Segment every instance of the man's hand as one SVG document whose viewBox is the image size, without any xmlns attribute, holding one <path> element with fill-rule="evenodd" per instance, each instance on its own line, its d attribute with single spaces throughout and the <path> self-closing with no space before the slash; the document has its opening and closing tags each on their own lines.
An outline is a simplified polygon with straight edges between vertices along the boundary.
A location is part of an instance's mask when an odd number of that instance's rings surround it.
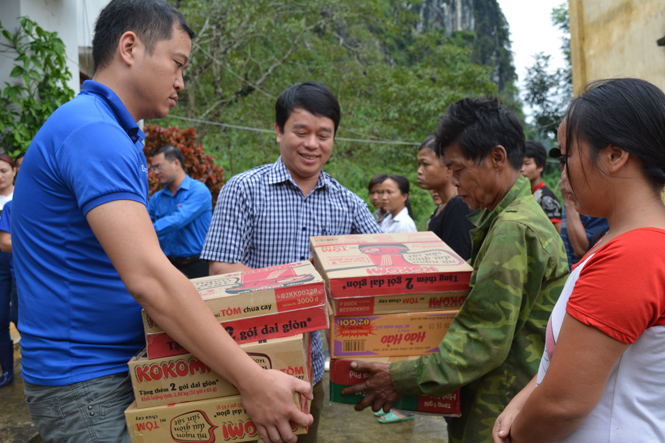
<svg viewBox="0 0 665 443">
<path fill-rule="evenodd" d="M 305 428 L 313 423 L 313 418 L 311 414 L 306 414 L 299 410 L 294 402 L 294 393 L 298 392 L 305 395 L 309 400 L 313 399 L 312 389 L 309 383 L 275 370 L 262 370 L 264 376 L 257 379 L 248 380 L 241 389 L 243 404 L 256 426 L 260 437 L 265 443 L 278 443 L 283 441 L 293 443 L 298 441 L 288 421 L 292 421 Z"/>
<path fill-rule="evenodd" d="M 350 366 L 357 371 L 370 374 L 368 379 L 359 384 L 348 387 L 342 391 L 342 395 L 349 395 L 358 393 L 365 391 L 366 395 L 360 403 L 355 406 L 356 411 L 360 411 L 371 405 L 374 412 L 378 412 L 382 408 L 385 413 L 389 411 L 394 403 L 400 396 L 393 385 L 390 373 L 390 363 L 371 363 L 359 362 L 353 361 Z"/>
</svg>

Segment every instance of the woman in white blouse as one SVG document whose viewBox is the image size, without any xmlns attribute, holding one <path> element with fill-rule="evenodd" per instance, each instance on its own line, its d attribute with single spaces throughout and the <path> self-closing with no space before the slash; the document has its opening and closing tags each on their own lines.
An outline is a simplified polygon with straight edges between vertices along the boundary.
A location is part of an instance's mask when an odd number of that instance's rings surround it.
<svg viewBox="0 0 665 443">
<path fill-rule="evenodd" d="M 381 228 L 385 233 L 408 232 L 416 232 L 417 230 L 415 223 L 412 218 L 412 213 L 409 201 L 409 195 L 410 185 L 408 179 L 402 176 L 392 174 L 382 183 L 384 208 L 390 214 L 381 222 Z"/>
</svg>

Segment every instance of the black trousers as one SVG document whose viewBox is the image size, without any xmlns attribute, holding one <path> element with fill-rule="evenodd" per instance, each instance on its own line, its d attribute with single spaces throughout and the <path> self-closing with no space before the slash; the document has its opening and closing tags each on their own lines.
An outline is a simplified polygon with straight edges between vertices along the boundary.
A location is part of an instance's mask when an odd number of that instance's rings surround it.
<svg viewBox="0 0 665 443">
<path fill-rule="evenodd" d="M 184 266 L 180 266 L 175 264 L 173 265 L 190 279 L 202 277 L 205 277 L 209 275 L 209 265 L 207 260 L 200 259 Z"/>
</svg>

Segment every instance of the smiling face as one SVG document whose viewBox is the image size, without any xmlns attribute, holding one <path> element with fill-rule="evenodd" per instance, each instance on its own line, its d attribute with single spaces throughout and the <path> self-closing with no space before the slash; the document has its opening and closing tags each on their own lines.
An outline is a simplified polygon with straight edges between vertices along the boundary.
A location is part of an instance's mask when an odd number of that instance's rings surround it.
<svg viewBox="0 0 665 443">
<path fill-rule="evenodd" d="M 408 197 L 408 194 L 402 194 L 396 182 L 391 179 L 387 179 L 382 183 L 383 187 L 383 208 L 394 216 L 396 216 L 406 205 L 406 201 Z"/>
<path fill-rule="evenodd" d="M 502 187 L 499 178 L 498 173 L 492 165 L 491 153 L 478 164 L 472 160 L 466 159 L 461 151 L 457 142 L 455 142 L 445 148 L 445 155 L 444 159 L 446 163 L 450 168 L 452 173 L 452 182 L 458 189 L 458 194 L 469 207 L 470 209 L 475 210 L 485 208 L 492 211 L 500 201 L 503 196 L 501 191 Z"/>
<path fill-rule="evenodd" d="M 279 126 L 275 123 L 275 129 L 283 162 L 294 180 L 303 190 L 310 189 L 314 188 L 323 167 L 330 157 L 333 149 L 334 131 L 334 124 L 332 119 L 326 117 L 314 115 L 304 109 L 294 109 L 291 113 L 284 126 L 284 133 L 280 131 Z"/>
<path fill-rule="evenodd" d="M 418 164 L 417 175 L 418 173 L 417 184 L 423 189 L 429 190 L 433 189 L 435 190 L 447 185 L 451 179 L 451 174 L 450 170 L 431 149 L 424 148 L 419 151 L 417 159 Z"/>
<path fill-rule="evenodd" d="M 188 34 L 174 25 L 172 39 L 158 41 L 150 55 L 139 39 L 134 56 L 134 78 L 132 102 L 135 110 L 132 114 L 135 119 L 141 119 L 160 118 L 166 116 L 172 107 L 175 107 L 178 99 L 178 92 L 184 88 L 183 72 L 188 62 L 191 49 L 191 41 Z"/>
</svg>

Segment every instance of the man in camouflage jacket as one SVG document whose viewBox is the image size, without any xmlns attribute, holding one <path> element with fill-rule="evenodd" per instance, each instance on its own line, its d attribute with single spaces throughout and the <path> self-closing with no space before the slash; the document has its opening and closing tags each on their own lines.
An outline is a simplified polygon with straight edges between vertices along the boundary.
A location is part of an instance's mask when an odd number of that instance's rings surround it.
<svg viewBox="0 0 665 443">
<path fill-rule="evenodd" d="M 561 240 L 542 210 L 532 197 L 528 180 L 521 177 L 493 211 L 479 210 L 469 217 L 478 228 L 472 233 L 472 264 L 474 269 L 470 280 L 471 292 L 440 345 L 438 353 L 423 356 L 417 360 L 396 362 L 390 368 L 394 386 L 400 394 L 421 394 L 441 396 L 461 387 L 462 417 L 449 420 L 449 441 L 475 442 L 491 441 L 491 432 L 495 419 L 509 402 L 531 379 L 537 371 L 544 347 L 545 330 L 550 314 L 568 275 L 566 254 Z"/>
<path fill-rule="evenodd" d="M 416 360 L 393 362 L 389 368 L 380 364 L 358 365 L 358 369 L 373 373 L 368 381 L 355 387 L 368 393 L 357 409 L 373 404 L 375 409 L 389 407 L 398 396 L 412 394 L 443 396 L 461 387 L 462 416 L 449 421 L 449 441 L 454 442 L 492 442 L 491 433 L 495 419 L 510 401 L 536 374 L 543 350 L 547 321 L 568 276 L 567 258 L 562 241 L 542 209 L 531 196 L 530 182 L 519 174 L 524 141 L 520 123 L 507 109 L 492 100 L 463 100 L 451 106 L 439 125 L 438 147 L 453 172 L 453 180 L 463 198 L 475 212 L 469 218 L 477 228 L 472 231 L 471 291 L 439 347 L 439 352 L 423 356 Z M 485 149 L 475 153 L 472 147 L 484 145 Z M 505 124 L 507 119 L 513 127 L 496 127 Z"/>
</svg>

